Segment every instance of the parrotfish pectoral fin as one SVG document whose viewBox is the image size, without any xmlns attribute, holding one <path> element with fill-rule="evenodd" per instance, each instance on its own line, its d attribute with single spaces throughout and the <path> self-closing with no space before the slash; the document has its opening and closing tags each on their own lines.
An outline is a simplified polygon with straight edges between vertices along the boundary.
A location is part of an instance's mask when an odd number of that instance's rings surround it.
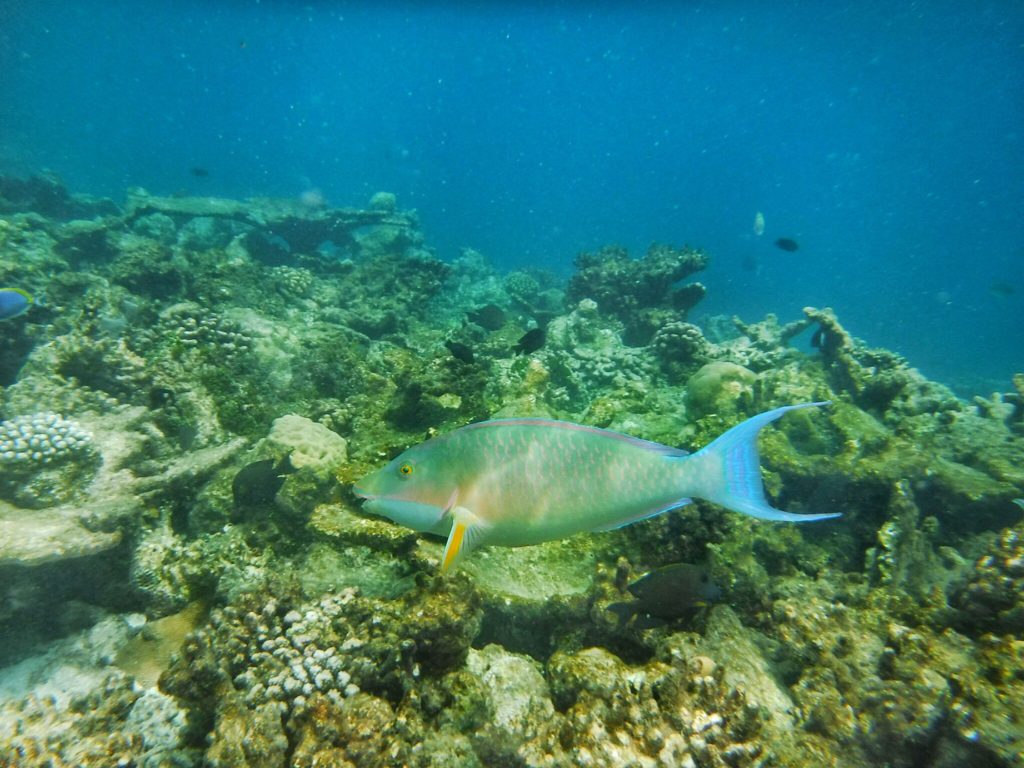
<svg viewBox="0 0 1024 768">
<path fill-rule="evenodd" d="M 704 489 L 700 496 L 727 508 L 763 520 L 794 522 L 809 522 L 839 517 L 842 513 L 808 514 L 796 514 L 774 509 L 768 503 L 764 495 L 756 438 L 762 428 L 791 410 L 827 405 L 828 401 L 784 406 L 755 416 L 732 428 L 687 460 L 702 463 L 708 474 L 703 480 Z"/>
<path fill-rule="evenodd" d="M 445 573 L 455 566 L 462 557 L 470 553 L 480 545 L 485 527 L 471 511 L 463 507 L 454 507 L 451 512 L 452 516 L 452 525 L 442 558 L 441 571 Z"/>
</svg>

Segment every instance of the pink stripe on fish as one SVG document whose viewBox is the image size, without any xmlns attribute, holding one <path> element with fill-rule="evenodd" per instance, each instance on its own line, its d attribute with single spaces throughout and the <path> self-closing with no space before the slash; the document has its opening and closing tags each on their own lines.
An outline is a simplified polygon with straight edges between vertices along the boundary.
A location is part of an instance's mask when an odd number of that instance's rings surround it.
<svg viewBox="0 0 1024 768">
<path fill-rule="evenodd" d="M 603 429 L 564 421 L 536 418 L 512 418 L 483 421 L 470 424 L 461 429 L 472 430 L 488 427 L 515 426 L 555 428 L 569 431 L 584 432 L 603 436 L 635 446 L 647 449 L 666 456 L 685 456 L 689 453 L 681 449 Z"/>
</svg>

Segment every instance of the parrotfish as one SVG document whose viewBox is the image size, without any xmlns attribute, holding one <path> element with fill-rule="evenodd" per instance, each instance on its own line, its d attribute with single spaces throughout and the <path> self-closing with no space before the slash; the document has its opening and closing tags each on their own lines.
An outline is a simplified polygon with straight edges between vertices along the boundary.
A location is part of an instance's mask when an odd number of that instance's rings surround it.
<svg viewBox="0 0 1024 768">
<path fill-rule="evenodd" d="M 802 523 L 838 517 L 840 513 L 796 514 L 771 508 L 764 495 L 756 439 L 761 428 L 792 410 L 828 404 L 806 403 L 777 408 L 746 420 L 695 453 L 606 430 L 568 422 L 531 418 L 500 419 L 471 424 L 413 447 L 357 482 L 353 492 L 366 500 L 363 508 L 414 530 L 448 537 L 441 563 L 442 572 L 450 569 L 464 556 L 481 545 L 527 546 L 583 532 L 615 529 L 681 507 L 697 497 L 759 519 Z"/>
<path fill-rule="evenodd" d="M 27 311 L 34 301 L 31 294 L 19 288 L 0 288 L 0 321 L 14 318 L 22 314 Z"/>
</svg>

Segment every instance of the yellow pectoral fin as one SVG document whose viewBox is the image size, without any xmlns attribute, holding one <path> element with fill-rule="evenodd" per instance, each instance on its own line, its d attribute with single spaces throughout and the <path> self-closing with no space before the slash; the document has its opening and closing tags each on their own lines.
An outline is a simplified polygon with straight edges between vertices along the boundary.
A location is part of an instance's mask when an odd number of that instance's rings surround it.
<svg viewBox="0 0 1024 768">
<path fill-rule="evenodd" d="M 441 569 L 442 573 L 449 571 L 459 560 L 463 556 L 477 548 L 480 544 L 485 527 L 469 510 L 462 507 L 455 507 L 452 511 L 453 520 L 451 529 L 442 558 Z"/>
<path fill-rule="evenodd" d="M 441 566 L 442 573 L 447 572 L 460 555 L 466 529 L 464 524 L 457 521 L 454 523 L 445 548 Z"/>
</svg>

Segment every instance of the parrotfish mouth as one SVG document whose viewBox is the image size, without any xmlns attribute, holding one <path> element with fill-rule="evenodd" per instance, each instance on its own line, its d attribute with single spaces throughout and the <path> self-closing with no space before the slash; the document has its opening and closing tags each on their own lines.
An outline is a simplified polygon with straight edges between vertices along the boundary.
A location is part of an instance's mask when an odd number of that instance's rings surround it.
<svg viewBox="0 0 1024 768">
<path fill-rule="evenodd" d="M 356 486 L 352 486 L 352 491 L 355 495 L 365 499 L 370 499 L 374 498 L 374 495 Z"/>
<path fill-rule="evenodd" d="M 376 494 L 367 494 L 354 489 L 366 502 L 361 506 L 365 512 L 387 518 L 394 522 L 417 531 L 445 535 L 450 528 L 451 522 L 443 508 L 433 505 Z"/>
</svg>

